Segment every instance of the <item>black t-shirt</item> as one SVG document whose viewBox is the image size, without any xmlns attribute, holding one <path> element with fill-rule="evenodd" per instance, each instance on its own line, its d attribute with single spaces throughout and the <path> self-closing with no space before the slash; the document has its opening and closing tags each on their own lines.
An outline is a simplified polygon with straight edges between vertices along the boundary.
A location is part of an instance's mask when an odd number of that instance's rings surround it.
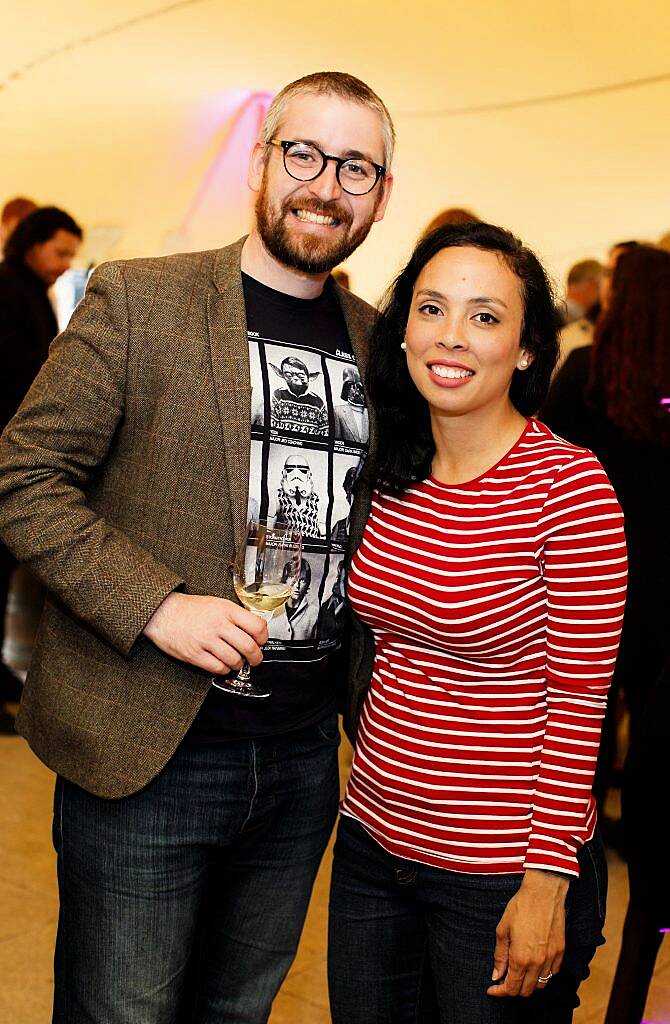
<svg viewBox="0 0 670 1024">
<path fill-rule="evenodd" d="M 347 617 L 344 602 L 344 554 L 348 538 L 348 523 L 353 487 L 367 449 L 368 422 L 361 385 L 342 312 L 329 279 L 321 295 L 313 300 L 300 299 L 272 290 L 243 273 L 252 390 L 249 517 L 269 517 L 300 530 L 303 540 L 300 597 L 268 624 L 270 638 L 265 647 L 263 664 L 252 670 L 254 678 L 271 688 L 272 696 L 262 701 L 233 696 L 212 688 L 192 728 L 190 736 L 226 739 L 287 733 L 317 722 L 333 711 L 343 666 L 340 654 Z"/>
</svg>

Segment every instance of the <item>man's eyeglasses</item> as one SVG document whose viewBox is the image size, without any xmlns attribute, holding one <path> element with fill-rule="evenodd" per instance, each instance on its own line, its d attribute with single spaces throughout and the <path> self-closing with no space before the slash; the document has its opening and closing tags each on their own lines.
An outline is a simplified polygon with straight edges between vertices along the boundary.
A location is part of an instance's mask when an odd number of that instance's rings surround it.
<svg viewBox="0 0 670 1024">
<path fill-rule="evenodd" d="M 336 178 L 343 191 L 353 195 L 363 195 L 369 193 L 386 173 L 386 168 L 367 159 L 350 157 L 342 158 L 325 154 L 315 146 L 304 142 L 272 139 L 268 144 L 282 149 L 285 170 L 293 178 L 302 182 L 314 180 L 322 174 L 329 161 L 336 163 Z"/>
</svg>

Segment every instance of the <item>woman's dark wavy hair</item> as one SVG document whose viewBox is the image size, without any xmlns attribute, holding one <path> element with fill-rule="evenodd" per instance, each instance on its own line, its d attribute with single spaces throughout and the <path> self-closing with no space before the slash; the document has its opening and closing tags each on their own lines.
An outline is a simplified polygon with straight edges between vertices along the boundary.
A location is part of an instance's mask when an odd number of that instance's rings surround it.
<svg viewBox="0 0 670 1024">
<path fill-rule="evenodd" d="M 4 258 L 18 261 L 23 260 L 25 256 L 34 245 L 49 241 L 60 229 L 70 233 L 81 239 L 83 235 L 82 229 L 68 213 L 56 207 L 43 207 L 34 211 L 23 219 L 14 229 L 5 244 L 4 253 Z"/>
<path fill-rule="evenodd" d="M 377 417 L 379 441 L 374 470 L 377 485 L 391 493 L 401 493 L 414 482 L 428 476 L 435 451 L 428 404 L 411 380 L 402 346 L 415 284 L 425 265 L 443 249 L 453 247 L 473 247 L 497 253 L 521 282 L 524 312 L 520 345 L 534 360 L 524 372 L 515 369 L 510 386 L 510 399 L 519 412 L 527 416 L 536 412 L 546 397 L 559 352 L 558 335 L 560 321 L 551 284 L 538 258 L 513 235 L 503 228 L 482 222 L 442 226 L 419 241 L 408 263 L 391 285 L 383 300 L 372 340 L 367 378 L 368 393 Z"/>
<path fill-rule="evenodd" d="M 604 409 L 607 416 L 629 438 L 670 446 L 670 411 L 660 404 L 662 398 L 670 398 L 670 253 L 645 245 L 638 245 L 621 253 L 614 268 L 609 306 L 597 324 L 591 354 L 590 394 Z"/>
</svg>

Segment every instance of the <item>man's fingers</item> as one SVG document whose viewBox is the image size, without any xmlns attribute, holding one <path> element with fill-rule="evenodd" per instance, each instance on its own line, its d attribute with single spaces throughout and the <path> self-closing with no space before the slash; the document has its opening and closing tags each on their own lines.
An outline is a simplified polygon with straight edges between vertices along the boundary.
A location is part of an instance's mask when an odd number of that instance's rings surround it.
<svg viewBox="0 0 670 1024">
<path fill-rule="evenodd" d="M 222 663 L 215 655 L 208 651 L 203 650 L 196 656 L 189 659 L 189 663 L 213 675 L 227 675 L 230 671 L 230 667 L 226 664 Z"/>
<path fill-rule="evenodd" d="M 232 605 L 229 612 L 229 621 L 237 626 L 247 634 L 251 636 L 260 645 L 264 644 L 268 638 L 268 632 L 267 623 L 264 619 L 257 615 L 240 606 Z"/>
<path fill-rule="evenodd" d="M 251 637 L 242 629 L 228 622 L 225 628 L 221 630 L 218 640 L 234 649 L 240 658 L 246 658 L 250 665 L 255 666 L 261 663 L 263 656 L 262 650 L 258 645 L 255 640 Z M 214 650 L 210 643 L 208 646 L 210 650 Z M 235 667 L 241 667 L 237 665 Z"/>
<path fill-rule="evenodd" d="M 225 667 L 224 671 L 237 670 L 241 669 L 244 661 L 243 656 L 238 652 L 234 646 L 218 638 L 216 638 L 207 645 L 207 653 L 218 660 Z"/>
</svg>

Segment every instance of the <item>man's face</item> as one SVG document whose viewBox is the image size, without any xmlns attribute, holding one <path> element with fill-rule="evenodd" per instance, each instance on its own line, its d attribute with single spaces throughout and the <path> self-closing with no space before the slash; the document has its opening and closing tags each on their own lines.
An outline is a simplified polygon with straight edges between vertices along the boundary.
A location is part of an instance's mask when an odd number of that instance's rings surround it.
<svg viewBox="0 0 670 1024">
<path fill-rule="evenodd" d="M 26 264 L 49 286 L 53 285 L 64 272 L 69 269 L 77 253 L 81 243 L 79 237 L 60 228 L 51 238 L 44 242 L 33 245 L 24 258 Z"/>
<path fill-rule="evenodd" d="M 258 193 L 256 205 L 257 227 L 266 249 L 282 264 L 309 274 L 326 273 L 349 256 L 364 240 L 374 222 L 383 219 L 393 179 L 389 173 L 365 196 L 347 194 L 337 182 L 335 165 L 330 161 L 319 177 L 307 182 L 296 181 L 285 171 L 281 149 L 257 144 L 252 155 L 249 186 Z M 376 112 L 362 105 L 329 95 L 304 95 L 294 99 L 288 106 L 276 134 L 277 139 L 311 142 L 326 154 L 340 157 L 358 155 L 384 165 L 384 154 L 381 118 Z"/>
</svg>

